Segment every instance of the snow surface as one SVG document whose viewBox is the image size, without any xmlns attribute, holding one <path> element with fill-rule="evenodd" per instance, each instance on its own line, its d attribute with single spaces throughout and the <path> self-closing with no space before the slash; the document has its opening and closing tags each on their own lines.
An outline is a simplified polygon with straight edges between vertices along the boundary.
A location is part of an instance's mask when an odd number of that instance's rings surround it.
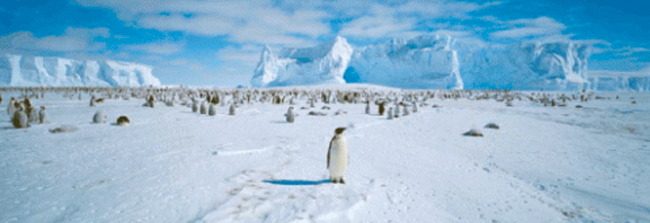
<svg viewBox="0 0 650 223">
<path fill-rule="evenodd" d="M 333 41 L 312 48 L 294 49 L 282 49 L 282 53 L 276 56 L 272 54 L 270 48 L 265 47 L 251 83 L 255 87 L 267 87 L 293 85 L 307 85 L 337 83 L 368 83 L 401 88 L 476 89 L 545 90 L 575 90 L 587 88 L 588 84 L 586 73 L 590 52 L 589 45 L 573 41 L 543 42 L 536 42 L 506 45 L 492 45 L 463 38 L 455 38 L 445 35 L 424 35 L 408 40 L 394 39 L 384 43 L 352 49 L 344 38 L 336 37 Z M 332 55 L 340 55 L 336 59 L 332 59 Z"/>
<path fill-rule="evenodd" d="M 107 60 L 102 61 L 90 60 L 84 61 L 64 58 L 31 56 L 23 55 L 5 54 L 0 57 L 0 86 L 96 86 L 109 87 L 107 86 L 119 87 L 160 86 L 160 81 L 152 75 L 152 67 L 140 64 Z"/>
<path fill-rule="evenodd" d="M 157 103 L 155 108 L 142 107 L 143 100 L 107 100 L 93 108 L 88 106 L 88 94 L 80 100 L 64 98 L 54 93 L 47 93 L 44 99 L 34 99 L 31 104 L 47 106 L 51 122 L 25 129 L 13 129 L 5 111 L 0 113 L 0 222 L 650 222 L 650 102 L 648 94 L 603 92 L 596 95 L 610 99 L 567 103 L 566 107 L 545 107 L 538 103 L 514 100 L 512 108 L 494 100 L 430 100 L 415 113 L 392 120 L 376 115 L 377 107 L 372 104 L 372 115 L 364 114 L 365 104 L 328 104 L 332 110 L 322 110 L 323 103 L 317 103 L 314 109 L 301 110 L 302 106 L 309 107 L 307 100 L 299 100 L 295 110 L 299 115 L 293 124 L 286 123 L 283 116 L 289 105 L 245 104 L 238 107 L 236 116 L 226 115 L 228 106 L 219 106 L 217 116 L 200 115 L 183 106 L 169 107 Z M 350 160 L 345 185 L 327 183 L 326 157 L 328 144 L 335 127 L 349 126 L 345 134 L 349 144 Z M 461 134 L 491 122 L 499 124 L 500 130 L 482 129 L 484 137 L 466 137 Z M 99 110 L 107 111 L 109 124 L 92 124 L 92 115 Z M 76 132 L 52 134 L 48 130 L 66 124 L 78 127 Z M 336 89 L 359 89 L 392 90 L 367 85 L 338 85 Z M 127 115 L 131 121 L 129 128 L 112 125 L 120 115 Z M 308 111 L 324 111 L 328 116 L 308 116 Z M 7 106 L 8 97 L 18 95 L 3 93 L 3 108 Z M 346 115 L 332 116 L 332 112 L 341 109 L 347 111 Z"/>
</svg>

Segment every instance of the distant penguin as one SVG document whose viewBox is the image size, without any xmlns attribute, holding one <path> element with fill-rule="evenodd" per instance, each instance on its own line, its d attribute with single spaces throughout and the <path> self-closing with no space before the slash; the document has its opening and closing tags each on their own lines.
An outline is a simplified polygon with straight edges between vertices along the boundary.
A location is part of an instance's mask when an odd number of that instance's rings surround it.
<svg viewBox="0 0 650 223">
<path fill-rule="evenodd" d="M 199 101 L 194 100 L 192 107 L 192 112 L 198 112 L 199 107 L 198 102 Z"/>
<path fill-rule="evenodd" d="M 26 115 L 27 113 L 29 123 L 38 123 L 39 119 L 38 114 L 35 108 L 31 107 L 27 107 L 26 111 Z"/>
<path fill-rule="evenodd" d="M 214 104 L 211 103 L 209 104 L 208 115 L 213 116 L 215 116 L 217 112 L 216 113 L 216 109 L 214 105 Z"/>
<path fill-rule="evenodd" d="M 205 102 L 202 102 L 200 108 L 200 114 L 207 114 L 207 108 Z"/>
<path fill-rule="evenodd" d="M 399 107 L 400 107 L 398 103 L 395 107 L 394 114 L 393 114 L 395 118 L 398 118 L 399 116 L 400 111 Z"/>
<path fill-rule="evenodd" d="M 13 116 L 13 114 L 14 114 L 16 110 L 16 105 L 15 107 L 16 102 L 14 98 L 12 97 L 9 102 L 8 106 L 7 107 L 7 113 L 9 116 Z"/>
<path fill-rule="evenodd" d="M 385 110 L 385 104 L 384 102 L 380 102 L 378 108 L 378 112 L 380 116 L 384 114 Z"/>
<path fill-rule="evenodd" d="M 387 116 L 388 120 L 392 120 L 393 118 L 393 109 L 391 106 L 388 111 Z"/>
<path fill-rule="evenodd" d="M 121 126 L 129 126 L 130 124 L 130 120 L 125 116 L 120 116 L 117 120 L 117 124 Z"/>
<path fill-rule="evenodd" d="M 404 106 L 404 111 L 403 116 L 405 116 L 409 115 L 409 111 L 407 106 Z"/>
<path fill-rule="evenodd" d="M 417 113 L 417 106 L 416 102 L 414 102 L 412 103 L 413 107 L 413 113 Z"/>
<path fill-rule="evenodd" d="M 39 123 L 44 124 L 49 122 L 49 117 L 46 111 L 45 105 L 40 107 L 39 116 Z"/>
<path fill-rule="evenodd" d="M 107 116 L 105 112 L 101 111 L 97 111 L 94 116 L 93 119 L 93 123 L 106 123 L 107 121 Z"/>
<path fill-rule="evenodd" d="M 349 158 L 348 151 L 347 141 L 343 133 L 346 128 L 341 127 L 335 130 L 335 134 L 331 141 L 328 149 L 327 160 L 327 167 L 329 171 L 330 175 L 330 181 L 333 183 L 338 183 L 345 184 L 344 176 L 344 172 L 347 167 Z"/>
<path fill-rule="evenodd" d="M 366 104 L 365 112 L 366 114 L 370 114 L 370 101 L 367 101 Z"/>
<path fill-rule="evenodd" d="M 287 113 L 285 114 L 286 120 L 287 122 L 292 123 L 295 121 L 295 116 L 296 116 L 294 112 L 293 111 L 293 107 L 289 107 Z"/>
<path fill-rule="evenodd" d="M 152 107 L 150 108 L 154 108 L 155 98 L 153 95 L 149 95 L 147 99 L 147 106 Z"/>
<path fill-rule="evenodd" d="M 229 115 L 234 116 L 236 115 L 236 110 L 234 104 L 231 104 L 230 108 L 229 109 Z"/>
<path fill-rule="evenodd" d="M 93 107 L 95 106 L 95 96 L 93 95 L 90 100 L 90 106 Z"/>
<path fill-rule="evenodd" d="M 30 126 L 28 120 L 27 114 L 23 111 L 23 108 L 19 106 L 14 113 L 12 119 L 13 126 L 16 128 L 26 128 Z"/>
</svg>

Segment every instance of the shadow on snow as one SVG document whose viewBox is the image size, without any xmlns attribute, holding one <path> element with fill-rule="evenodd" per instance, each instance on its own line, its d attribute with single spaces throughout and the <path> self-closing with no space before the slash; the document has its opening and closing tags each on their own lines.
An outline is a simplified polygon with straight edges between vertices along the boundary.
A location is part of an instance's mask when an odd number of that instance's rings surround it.
<svg viewBox="0 0 650 223">
<path fill-rule="evenodd" d="M 330 179 L 325 179 L 321 180 L 265 180 L 262 182 L 279 185 L 294 186 L 304 186 L 317 185 L 326 183 L 330 183 Z"/>
</svg>

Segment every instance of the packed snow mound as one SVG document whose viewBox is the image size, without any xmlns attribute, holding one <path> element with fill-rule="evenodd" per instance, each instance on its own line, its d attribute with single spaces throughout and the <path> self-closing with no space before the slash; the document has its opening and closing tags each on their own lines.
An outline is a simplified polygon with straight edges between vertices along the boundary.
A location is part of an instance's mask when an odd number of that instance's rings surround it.
<svg viewBox="0 0 650 223">
<path fill-rule="evenodd" d="M 588 89 L 598 91 L 633 91 L 650 92 L 650 72 L 643 70 L 636 72 L 629 72 L 607 71 L 600 70 L 596 71 L 589 71 L 587 75 L 590 85 Z"/>
<path fill-rule="evenodd" d="M 590 46 L 576 41 L 546 42 L 539 42 L 505 45 L 491 45 L 478 41 L 435 34 L 437 35 L 423 35 L 409 40 L 393 39 L 385 43 L 352 49 L 344 38 L 336 37 L 334 41 L 311 48 L 296 49 L 292 48 L 284 49 L 277 55 L 272 54 L 270 49 L 266 47 L 251 82 L 253 86 L 260 87 L 338 83 L 365 83 L 404 88 L 480 89 L 547 90 L 568 90 L 581 89 L 590 85 L 585 75 L 590 54 Z"/>
<path fill-rule="evenodd" d="M 262 52 L 261 59 L 256 68 L 255 73 L 251 81 L 251 85 L 255 87 L 263 87 L 324 84 L 339 83 L 345 83 L 343 76 L 350 60 L 353 49 L 344 38 L 338 36 L 332 41 L 317 46 L 312 48 L 284 48 L 275 56 L 267 45 Z"/>
<path fill-rule="evenodd" d="M 0 86 L 99 86 L 104 87 L 115 86 L 133 87 L 146 86 L 160 86 L 160 80 L 152 75 L 152 67 L 134 63 L 113 61 L 109 60 L 100 61 L 92 60 L 77 60 L 64 58 L 31 56 L 7 54 L 0 57 Z"/>
</svg>

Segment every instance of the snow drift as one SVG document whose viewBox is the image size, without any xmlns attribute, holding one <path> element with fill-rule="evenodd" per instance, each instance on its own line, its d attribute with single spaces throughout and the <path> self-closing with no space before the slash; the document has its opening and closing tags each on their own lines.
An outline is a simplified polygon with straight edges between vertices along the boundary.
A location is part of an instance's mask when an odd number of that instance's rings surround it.
<svg viewBox="0 0 650 223">
<path fill-rule="evenodd" d="M 291 85 L 307 85 L 331 83 L 366 83 L 405 88 L 479 89 L 558 90 L 566 90 L 581 89 L 588 86 L 586 72 L 590 46 L 573 41 L 524 43 L 511 45 L 489 45 L 482 42 L 436 34 L 420 36 L 409 40 L 394 39 L 382 44 L 378 44 L 353 49 L 343 37 L 337 37 L 331 42 L 311 48 L 295 49 L 283 49 L 277 56 L 272 54 L 270 48 L 265 47 L 251 84 L 256 87 L 265 87 Z"/>
<path fill-rule="evenodd" d="M 160 80 L 152 75 L 152 69 L 150 66 L 133 63 L 107 60 L 100 61 L 92 60 L 85 60 L 85 61 L 63 58 L 30 56 L 7 54 L 0 57 L 0 86 L 102 86 L 106 87 L 111 86 L 124 86 L 128 87 L 149 86 L 160 86 Z"/>
</svg>

